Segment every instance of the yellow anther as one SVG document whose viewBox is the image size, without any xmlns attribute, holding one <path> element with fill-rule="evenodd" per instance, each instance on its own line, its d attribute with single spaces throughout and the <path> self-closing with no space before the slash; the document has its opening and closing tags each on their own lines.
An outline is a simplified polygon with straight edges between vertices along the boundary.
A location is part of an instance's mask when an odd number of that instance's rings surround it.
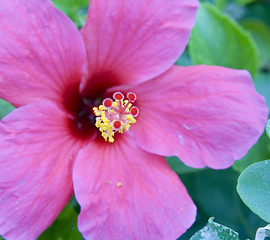
<svg viewBox="0 0 270 240">
<path fill-rule="evenodd" d="M 136 121 L 130 112 L 132 105 L 128 100 L 117 100 L 113 101 L 111 107 L 105 107 L 102 103 L 100 106 L 96 107 L 93 108 L 94 113 L 96 116 L 96 121 L 95 125 L 99 130 L 100 131 L 103 138 L 111 143 L 115 142 L 114 141 L 114 136 L 115 132 L 118 132 L 122 134 L 127 131 L 128 131 L 131 125 L 131 124 L 136 123 Z M 115 121 L 121 122 L 121 127 L 113 127 L 116 125 L 113 125 Z"/>
<path fill-rule="evenodd" d="M 112 105 L 115 109 L 118 105 L 119 101 L 117 100 L 113 102 Z"/>
<path fill-rule="evenodd" d="M 102 104 L 101 106 L 100 104 L 99 109 L 101 111 L 105 110 L 105 108 Z"/>
</svg>

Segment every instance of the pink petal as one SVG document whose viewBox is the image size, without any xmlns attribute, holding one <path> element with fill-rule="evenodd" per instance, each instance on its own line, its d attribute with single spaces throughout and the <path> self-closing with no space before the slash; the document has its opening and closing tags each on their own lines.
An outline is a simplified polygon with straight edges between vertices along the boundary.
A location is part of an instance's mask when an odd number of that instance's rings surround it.
<svg viewBox="0 0 270 240">
<path fill-rule="evenodd" d="M 0 97 L 10 102 L 17 107 L 28 103 L 35 102 L 45 99 L 49 99 L 55 101 L 60 101 L 63 88 L 73 85 L 79 84 L 86 61 L 86 56 L 84 44 L 80 34 L 71 20 L 58 10 L 54 8 L 52 2 L 47 0 L 14 0 L 10 1 L 1 1 L 0 14 Z"/>
<path fill-rule="evenodd" d="M 82 31 L 88 54 L 88 59 L 91 73 L 94 74 L 101 72 L 114 73 L 123 82 L 141 81 L 149 79 L 156 76 L 165 71 L 175 63 L 185 48 L 192 28 L 195 22 L 196 15 L 196 11 L 198 4 L 198 0 L 172 0 L 168 1 L 160 0 L 151 1 L 141 0 L 91 0 L 86 24 Z"/>
<path fill-rule="evenodd" d="M 73 166 L 73 160 L 78 152 L 78 148 L 65 132 L 65 115 L 52 104 L 44 103 L 38 103 L 25 106 L 16 110 L 4 118 L 0 123 L 0 144 L 1 148 L 0 153 L 0 201 L 1 205 L 0 210 L 0 235 L 7 239 L 14 240 L 36 239 L 54 220 L 70 198 L 73 192 L 71 170 Z"/>
<path fill-rule="evenodd" d="M 183 185 L 177 176 L 168 166 L 164 158 L 156 155 L 150 154 L 142 150 L 136 145 L 135 141 L 126 134 L 121 138 L 116 139 L 115 143 L 111 144 L 92 143 L 87 147 L 81 150 L 75 162 L 74 169 L 74 183 L 75 195 L 82 208 L 78 221 L 79 229 L 86 239 L 175 239 L 183 233 L 194 222 L 196 213 L 196 208 Z"/>
<path fill-rule="evenodd" d="M 221 67 L 211 66 L 203 66 L 181 67 L 175 66 L 158 78 L 149 81 L 129 88 L 125 91 L 132 91 L 137 94 L 137 105 L 140 111 L 137 121 L 131 128 L 140 146 L 144 149 L 153 153 L 168 156 L 176 155 L 186 164 L 193 167 L 203 167 L 206 165 L 213 168 L 225 168 L 230 166 L 234 160 L 239 159 L 245 155 L 262 133 L 268 117 L 268 112 L 263 97 L 256 92 L 249 73 L 243 70 L 234 70 Z"/>
</svg>

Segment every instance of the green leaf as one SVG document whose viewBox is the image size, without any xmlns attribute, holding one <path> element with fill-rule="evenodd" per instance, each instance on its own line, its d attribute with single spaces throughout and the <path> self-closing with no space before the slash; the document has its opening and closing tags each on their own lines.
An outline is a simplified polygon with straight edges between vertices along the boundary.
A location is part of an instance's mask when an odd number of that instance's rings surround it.
<svg viewBox="0 0 270 240">
<path fill-rule="evenodd" d="M 82 240 L 83 238 L 80 232 L 78 231 L 77 226 L 77 215 L 72 206 L 68 203 L 61 213 L 60 213 L 58 217 L 54 222 L 38 239 L 39 240 L 46 240 L 50 239 L 54 240 Z"/>
<path fill-rule="evenodd" d="M 176 62 L 175 65 L 186 66 L 191 66 L 192 64 L 192 63 L 188 50 L 186 49 L 181 56 Z"/>
<path fill-rule="evenodd" d="M 270 9 L 270 4 L 266 1 L 260 1 L 249 5 L 245 8 L 244 14 L 242 17 L 243 19 L 248 18 L 254 18 L 262 20 L 264 22 L 270 26 L 270 19 L 269 15 Z"/>
<path fill-rule="evenodd" d="M 213 222 L 213 219 L 215 218 L 210 218 L 207 224 L 204 228 L 199 231 L 194 235 L 192 237 L 190 240 L 206 240 L 204 239 L 211 240 L 239 240 L 238 235 L 238 233 L 237 233 L 231 229 L 220 224 Z"/>
<path fill-rule="evenodd" d="M 69 14 L 76 9 L 83 8 L 88 6 L 89 2 L 88 0 L 52 0 L 55 6 L 59 8 L 64 12 L 67 14 Z"/>
<path fill-rule="evenodd" d="M 263 66 L 267 64 L 270 59 L 270 29 L 267 24 L 260 20 L 254 19 L 247 19 L 243 21 L 241 21 L 241 26 L 246 30 L 250 32 L 256 44 L 259 51 L 260 65 Z"/>
<path fill-rule="evenodd" d="M 220 10 L 226 9 L 225 8 L 227 4 L 227 0 L 214 0 L 214 3 L 216 7 Z"/>
<path fill-rule="evenodd" d="M 259 226 L 263 226 L 267 224 L 249 209 L 241 200 L 236 190 L 236 185 L 239 174 L 230 168 L 223 170 L 216 170 L 208 169 L 199 172 L 181 175 L 180 177 L 187 189 L 189 194 L 197 206 L 197 217 L 196 221 L 190 230 L 178 239 L 185 240 L 190 239 L 191 236 L 200 229 L 204 227 L 206 222 L 211 216 L 215 216 L 216 220 L 223 223 L 225 226 L 229 226 L 237 232 L 238 232 L 242 239 L 254 239 L 255 234 Z"/>
<path fill-rule="evenodd" d="M 78 28 L 80 29 L 85 23 L 88 7 L 89 1 L 87 0 L 52 0 L 55 6 L 56 7 L 62 11 L 71 18 Z"/>
<path fill-rule="evenodd" d="M 174 156 L 172 157 L 166 157 L 166 159 L 169 165 L 176 173 L 180 175 L 185 174 L 201 171 L 206 169 L 207 168 L 203 168 L 197 169 L 199 168 L 193 168 L 185 165 L 178 157 Z"/>
<path fill-rule="evenodd" d="M 11 104 L 1 99 L 0 100 L 0 119 L 2 118 L 10 112 L 15 109 Z"/>
<path fill-rule="evenodd" d="M 189 46 L 191 58 L 194 64 L 201 64 L 225 66 L 226 67 L 238 69 L 246 69 L 255 77 L 258 70 L 258 53 L 254 41 L 250 35 L 236 22 L 228 15 L 222 13 L 215 7 L 213 5 L 201 3 L 198 11 L 196 24 L 192 31 Z"/>
<path fill-rule="evenodd" d="M 235 162 L 232 167 L 233 167 L 234 170 L 240 173 L 246 169 L 249 166 L 254 163 L 270 158 L 270 140 L 265 132 L 263 134 L 258 141 L 248 152 L 243 158 Z"/>
<path fill-rule="evenodd" d="M 269 205 L 270 199 L 270 159 L 265 161 L 259 162 L 252 165 L 243 171 L 238 180 L 237 190 L 240 196 L 243 201 L 252 211 L 258 215 L 263 219 L 268 222 L 270 222 L 270 203 Z"/>
<path fill-rule="evenodd" d="M 270 225 L 265 226 L 267 227 L 261 228 L 260 228 L 257 230 L 255 240 L 269 240 L 270 236 Z"/>
<path fill-rule="evenodd" d="M 269 119 L 266 126 L 266 130 L 267 134 L 269 137 L 270 139 L 270 121 Z"/>
<path fill-rule="evenodd" d="M 241 5 L 245 5 L 258 1 L 256 0 L 237 0 L 237 2 L 236 0 L 237 4 Z"/>
<path fill-rule="evenodd" d="M 77 214 L 79 214 L 81 210 L 80 206 L 77 201 L 74 195 L 73 195 L 69 201 L 70 206 L 74 209 Z"/>
<path fill-rule="evenodd" d="M 265 97 L 266 103 L 268 107 L 269 111 L 270 109 L 270 72 L 260 72 L 257 76 L 255 83 L 256 90 L 262 95 Z"/>
</svg>

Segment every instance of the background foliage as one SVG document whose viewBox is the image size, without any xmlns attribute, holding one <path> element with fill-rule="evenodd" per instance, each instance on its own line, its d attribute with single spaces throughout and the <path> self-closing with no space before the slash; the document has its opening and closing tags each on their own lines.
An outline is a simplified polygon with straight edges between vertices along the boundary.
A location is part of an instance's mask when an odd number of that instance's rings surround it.
<svg viewBox="0 0 270 240">
<path fill-rule="evenodd" d="M 198 208 L 197 219 L 193 226 L 179 239 L 183 240 L 190 239 L 194 240 L 201 239 L 223 239 L 254 239 L 256 230 L 270 222 L 269 208 L 270 196 L 270 161 L 262 161 L 270 158 L 270 122 L 266 132 L 261 137 L 257 143 L 243 159 L 236 161 L 230 169 L 223 170 L 197 169 L 187 167 L 179 160 L 174 157 L 167 158 L 168 163 L 176 172 L 184 183 Z M 265 96 L 267 104 L 270 110 L 270 2 L 266 0 L 201 0 L 196 24 L 192 32 L 188 46 L 181 58 L 175 63 L 179 65 L 193 65 L 200 64 L 217 65 L 240 69 L 248 69 L 253 77 L 257 91 Z M 83 239 L 77 228 L 77 216 L 80 210 L 74 197 L 73 197 L 51 227 L 41 235 L 39 239 L 64 240 L 78 240 Z M 53 0 L 54 4 L 71 18 L 78 28 L 82 27 L 86 19 L 88 0 Z M 0 119 L 14 109 L 11 105 L 0 99 Z M 215 220 L 211 219 L 207 221 L 211 217 L 215 217 Z M 243 203 L 241 197 L 248 206 Z"/>
</svg>

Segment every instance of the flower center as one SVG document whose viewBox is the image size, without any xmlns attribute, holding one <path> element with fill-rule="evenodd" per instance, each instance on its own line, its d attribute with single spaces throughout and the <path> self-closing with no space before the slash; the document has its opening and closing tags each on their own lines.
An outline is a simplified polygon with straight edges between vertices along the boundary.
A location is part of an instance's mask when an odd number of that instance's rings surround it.
<svg viewBox="0 0 270 240">
<path fill-rule="evenodd" d="M 127 100 L 121 92 L 115 92 L 113 95 L 113 99 L 109 98 L 104 99 L 102 103 L 98 108 L 96 107 L 93 108 L 94 113 L 96 116 L 96 121 L 95 125 L 100 131 L 103 138 L 111 143 L 115 142 L 114 141 L 114 136 L 116 132 L 123 133 L 129 130 L 131 124 L 136 123 L 135 117 L 137 117 L 139 113 L 139 109 L 131 104 L 135 102 L 136 98 L 136 94 L 131 92 L 127 93 Z"/>
</svg>

